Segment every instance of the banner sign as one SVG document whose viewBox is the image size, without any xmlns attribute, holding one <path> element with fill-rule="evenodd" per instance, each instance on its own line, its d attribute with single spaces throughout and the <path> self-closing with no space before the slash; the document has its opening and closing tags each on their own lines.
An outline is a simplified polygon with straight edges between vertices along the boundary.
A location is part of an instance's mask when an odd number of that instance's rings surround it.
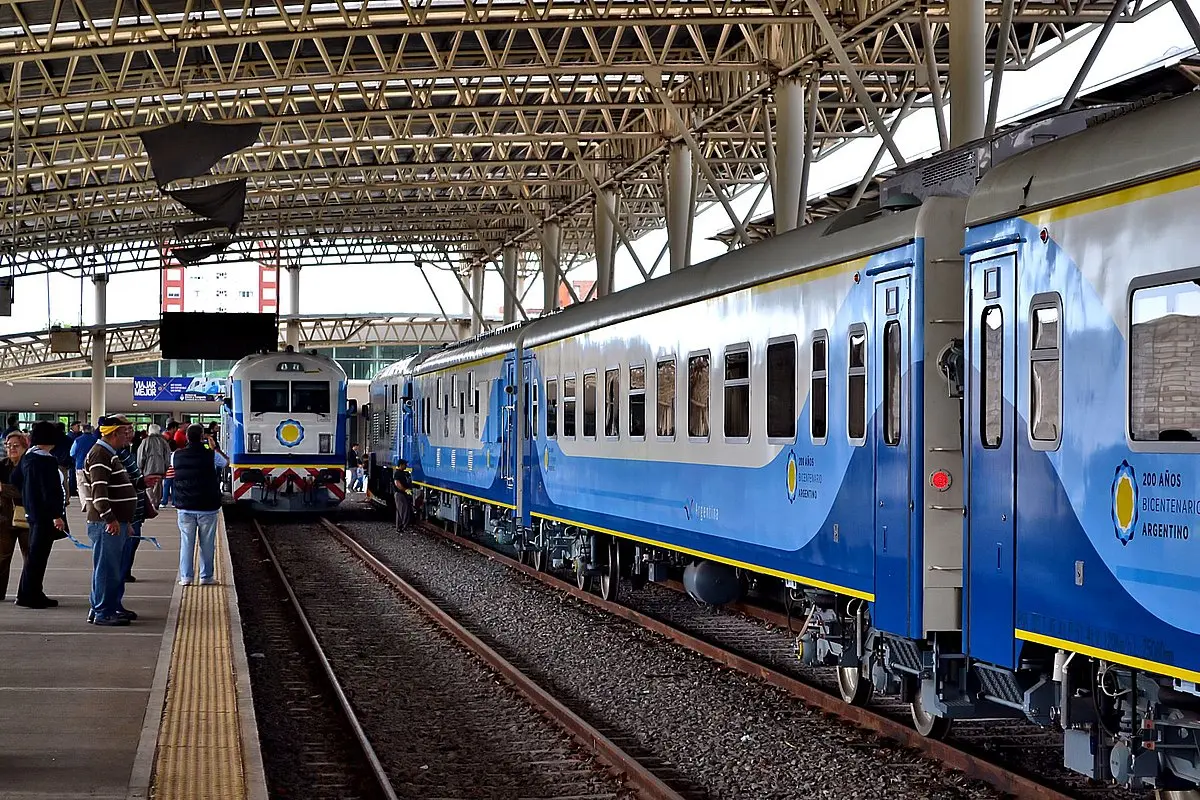
<svg viewBox="0 0 1200 800">
<path fill-rule="evenodd" d="M 217 401 L 221 393 L 221 382 L 215 379 L 182 377 L 134 377 L 133 400 L 176 402 Z"/>
</svg>

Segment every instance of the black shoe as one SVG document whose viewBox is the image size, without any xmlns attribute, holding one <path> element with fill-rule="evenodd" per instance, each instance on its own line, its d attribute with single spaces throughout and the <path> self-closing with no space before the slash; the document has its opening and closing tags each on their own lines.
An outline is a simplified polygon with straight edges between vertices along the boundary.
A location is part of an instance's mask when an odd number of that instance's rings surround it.
<svg viewBox="0 0 1200 800">
<path fill-rule="evenodd" d="M 93 621 L 94 625 L 107 627 L 122 626 L 126 626 L 130 625 L 130 621 L 115 615 L 106 617 L 102 616 L 96 616 Z"/>
<path fill-rule="evenodd" d="M 15 601 L 15 606 L 23 608 L 36 609 L 43 609 L 50 608 L 49 602 L 47 600 L 39 599 L 31 601 L 23 601 L 19 599 Z M 54 604 L 57 605 L 56 601 Z"/>
<path fill-rule="evenodd" d="M 120 609 L 114 614 L 118 618 L 133 621 L 138 619 L 137 613 L 126 609 Z"/>
<path fill-rule="evenodd" d="M 128 575 L 125 579 L 126 582 L 137 582 L 136 576 Z"/>
<path fill-rule="evenodd" d="M 43 596 L 42 601 L 45 605 L 45 607 L 59 607 L 59 600 Z"/>
</svg>

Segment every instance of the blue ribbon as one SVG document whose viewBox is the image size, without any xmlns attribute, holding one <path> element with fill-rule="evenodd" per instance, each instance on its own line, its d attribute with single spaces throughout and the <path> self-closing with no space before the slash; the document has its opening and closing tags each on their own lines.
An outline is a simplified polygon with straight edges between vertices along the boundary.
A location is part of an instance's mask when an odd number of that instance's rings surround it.
<svg viewBox="0 0 1200 800">
<path fill-rule="evenodd" d="M 69 531 L 62 531 L 70 542 L 78 549 L 93 549 L 92 545 L 83 543 L 72 535 Z M 157 550 L 163 550 L 156 537 L 140 536 L 130 536 L 129 539 L 136 539 L 150 542 Z"/>
</svg>

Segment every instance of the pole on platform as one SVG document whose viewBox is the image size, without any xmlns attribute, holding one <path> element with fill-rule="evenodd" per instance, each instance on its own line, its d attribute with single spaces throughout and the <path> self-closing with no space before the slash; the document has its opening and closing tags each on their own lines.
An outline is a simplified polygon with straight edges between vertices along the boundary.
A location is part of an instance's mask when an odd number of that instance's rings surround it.
<svg viewBox="0 0 1200 800">
<path fill-rule="evenodd" d="M 806 138 L 804 86 L 799 79 L 789 78 L 780 81 L 776 88 L 777 126 L 778 130 L 775 142 L 775 154 L 776 174 L 774 204 L 775 231 L 777 235 L 794 229 L 803 222 L 798 218 L 802 189 L 802 178 L 805 161 L 805 142 Z"/>
<path fill-rule="evenodd" d="M 97 273 L 92 278 L 95 288 L 96 323 L 91 340 L 92 350 L 91 395 L 91 422 L 98 425 L 98 421 L 106 412 L 106 359 L 107 353 L 106 338 L 106 292 L 109 276 L 105 273 Z"/>
<path fill-rule="evenodd" d="M 559 264 L 560 254 L 560 225 L 554 221 L 549 221 L 544 224 L 542 232 L 541 264 L 544 287 L 543 316 L 554 312 L 558 306 L 558 293 L 560 278 Z"/>
<path fill-rule="evenodd" d="M 950 61 L 948 70 L 951 96 L 950 113 L 950 144 L 952 148 L 982 137 L 985 119 L 984 81 L 986 54 L 985 0 L 954 0 L 949 4 Z"/>
<path fill-rule="evenodd" d="M 616 243 L 615 239 L 616 195 L 614 191 L 607 189 L 598 193 L 594 215 L 594 232 L 597 274 L 594 297 L 600 298 L 612 293 L 614 284 L 615 250 Z"/>
<path fill-rule="evenodd" d="M 517 294 L 517 275 L 518 253 L 516 244 L 508 244 L 503 247 L 502 256 L 503 260 L 502 273 L 504 285 L 503 324 L 507 325 L 513 323 L 516 318 Z"/>
<path fill-rule="evenodd" d="M 299 316 L 300 298 L 300 265 L 289 265 L 285 267 L 289 277 L 289 305 L 288 314 Z M 300 323 L 298 319 L 288 319 L 286 329 L 286 344 L 295 350 L 299 350 L 300 328 Z"/>
</svg>

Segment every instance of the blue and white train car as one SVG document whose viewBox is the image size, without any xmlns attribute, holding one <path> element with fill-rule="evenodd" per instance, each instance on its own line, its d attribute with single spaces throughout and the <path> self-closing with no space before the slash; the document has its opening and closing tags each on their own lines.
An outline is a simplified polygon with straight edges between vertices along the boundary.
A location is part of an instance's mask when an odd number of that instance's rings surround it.
<svg viewBox="0 0 1200 800">
<path fill-rule="evenodd" d="M 222 416 L 222 447 L 230 458 L 230 480 L 234 501 L 259 510 L 276 511 L 318 511 L 340 505 L 346 493 L 347 375 L 335 361 L 314 353 L 293 352 L 290 347 L 286 352 L 252 355 L 238 361 L 231 370 L 226 385 Z"/>
<path fill-rule="evenodd" d="M 366 410 L 369 424 L 369 433 L 367 477 L 367 495 L 372 502 L 391 507 L 394 488 L 392 475 L 401 458 L 411 462 L 416 460 L 414 435 L 413 390 L 412 376 L 415 367 L 430 357 L 431 353 L 425 351 L 390 365 L 373 377 L 369 387 L 369 404 Z"/>
</svg>

